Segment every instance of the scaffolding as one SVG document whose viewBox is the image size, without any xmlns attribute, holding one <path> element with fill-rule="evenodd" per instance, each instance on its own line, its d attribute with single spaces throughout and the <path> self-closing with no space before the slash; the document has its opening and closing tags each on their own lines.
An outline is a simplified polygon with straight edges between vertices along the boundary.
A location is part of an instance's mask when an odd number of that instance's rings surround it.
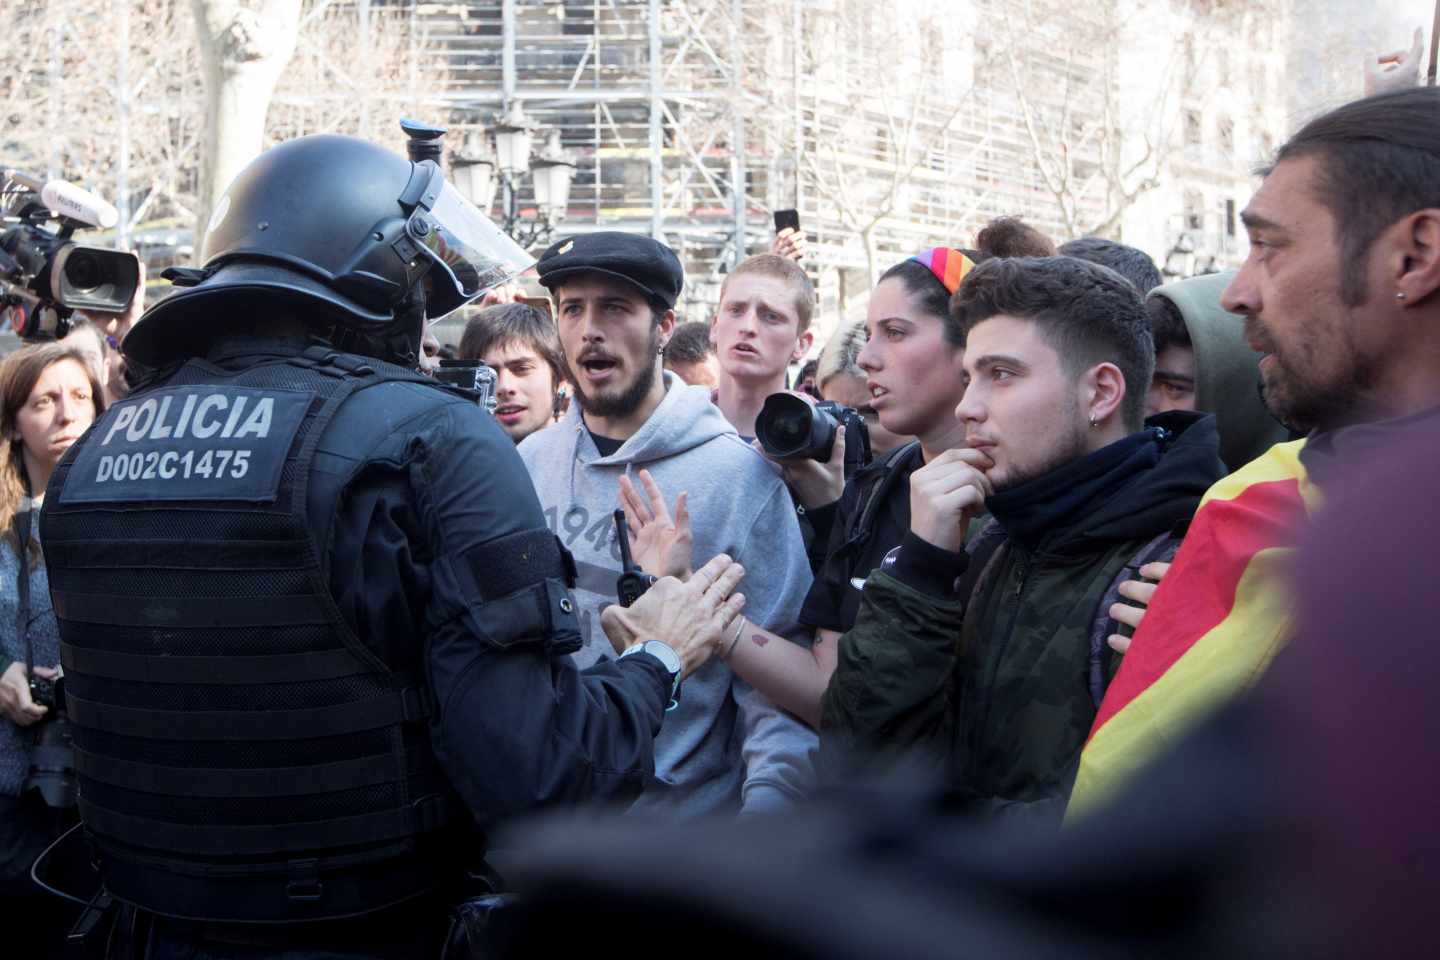
<svg viewBox="0 0 1440 960">
<path fill-rule="evenodd" d="M 985 53 L 999 42 L 963 24 L 937 25 L 924 43 L 896 42 L 897 7 L 866 0 L 469 0 L 463 3 L 418 4 L 414 10 L 447 64 L 449 122 L 462 133 L 487 127 L 517 101 L 536 122 L 559 131 L 578 168 L 561 235 L 605 229 L 647 232 L 677 249 L 688 270 L 682 313 L 707 318 L 725 271 L 745 255 L 769 248 L 771 211 L 797 208 L 810 242 L 809 263 L 821 285 L 823 314 L 849 310 L 884 266 L 937 242 L 961 246 L 985 220 L 1002 213 L 1023 216 L 1043 230 L 1059 232 L 1055 198 L 1036 173 L 1035 151 L 1009 78 Z M 1105 79 L 1103 42 L 1083 59 L 1036 55 L 1037 42 L 1026 51 L 1033 88 L 1091 94 Z M 1068 17 L 1072 35 L 1082 25 L 1098 33 L 1114 0 Z M 1039 124 L 1059 120 L 1060 104 L 1034 97 Z M 1001 13 L 994 0 L 969 3 L 980 19 Z M 519 207 L 533 210 L 533 198 L 522 183 Z M 1079 203 L 1098 209 L 1104 196 L 1081 196 Z"/>
<path fill-rule="evenodd" d="M 1222 15 L 1189 0 L 1105 0 L 1079 5 L 1053 0 L 593 0 L 315 0 L 307 8 L 297 55 L 271 104 L 270 139 L 323 131 L 354 133 L 400 146 L 394 121 L 404 113 L 449 125 L 454 146 L 521 103 L 532 120 L 557 131 L 578 165 L 561 235 L 605 229 L 647 233 L 675 247 L 688 271 L 681 313 L 708 319 L 726 270 L 747 254 L 768 249 L 773 210 L 796 208 L 810 243 L 806 263 L 821 290 L 820 338 L 841 315 L 856 316 L 878 271 L 928 245 L 967 246 L 980 226 L 997 215 L 1019 215 L 1058 241 L 1102 223 L 1117 206 L 1115 175 L 1138 133 L 1118 107 L 1170 84 L 1164 50 L 1119 65 L 1134 36 L 1174 36 L 1179 6 L 1198 19 Z M 18 61 L 21 76 L 10 84 L 31 111 L 11 136 L 43 132 L 24 161 L 96 186 L 132 216 L 135 241 L 154 243 L 157 258 L 186 258 L 204 114 L 189 9 L 179 0 L 26 0 L 9 19 L 43 55 Z M 1290 0 L 1257 0 L 1274 24 L 1227 26 L 1215 47 L 1233 50 L 1233 78 L 1186 73 L 1185 112 L 1207 117 L 1210 91 L 1238 88 L 1260 66 L 1260 82 L 1228 110 L 1240 120 L 1224 150 L 1191 143 L 1190 130 L 1149 132 L 1176 147 L 1161 171 L 1169 193 L 1144 205 L 1157 236 L 1141 244 L 1159 260 L 1181 228 L 1195 233 L 1196 211 L 1222 261 L 1238 249 L 1230 211 L 1257 154 L 1232 141 L 1282 133 L 1272 111 L 1250 122 L 1246 112 L 1271 98 L 1284 68 L 1264 64 L 1290 15 Z M 516 197 L 522 216 L 535 214 L 528 177 Z M 1128 240 L 1130 221 L 1106 229 Z M 107 92 L 96 97 L 97 71 Z"/>
<path fill-rule="evenodd" d="M 445 53 L 449 83 L 443 93 L 455 138 L 487 126 L 518 102 L 533 121 L 561 133 L 563 145 L 576 156 L 577 168 L 562 234 L 611 229 L 647 233 L 675 247 L 690 269 L 681 311 L 713 301 L 716 270 L 759 239 L 764 209 L 751 200 L 756 183 L 747 158 L 744 81 L 743 0 L 474 0 L 463 4 L 418 4 L 415 13 L 425 21 L 425 35 Z M 533 212 L 534 198 L 524 180 L 517 199 L 521 213 Z"/>
</svg>

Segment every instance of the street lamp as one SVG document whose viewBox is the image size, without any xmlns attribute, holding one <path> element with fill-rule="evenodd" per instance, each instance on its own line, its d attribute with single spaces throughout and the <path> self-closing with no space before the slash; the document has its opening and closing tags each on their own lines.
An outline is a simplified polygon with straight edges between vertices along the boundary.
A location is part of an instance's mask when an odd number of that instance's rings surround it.
<svg viewBox="0 0 1440 960">
<path fill-rule="evenodd" d="M 543 219 L 553 225 L 563 219 L 568 209 L 569 194 L 576 167 L 569 153 L 562 148 L 560 130 L 550 130 L 544 152 L 537 157 L 531 166 L 536 204 Z"/>
<path fill-rule="evenodd" d="M 467 141 L 465 150 L 452 161 L 457 185 L 480 209 L 489 210 L 498 186 L 503 188 L 501 228 L 526 249 L 546 242 L 567 212 L 570 189 L 576 168 L 572 155 L 563 148 L 559 129 L 549 129 L 543 150 L 532 160 L 531 153 L 537 129 L 517 101 L 492 127 L 493 148 L 486 152 L 478 137 Z M 532 177 L 536 209 L 532 218 L 522 220 L 519 208 L 519 185 L 527 173 Z"/>
<path fill-rule="evenodd" d="M 451 157 L 450 172 L 457 189 L 483 212 L 491 210 L 499 184 L 495 174 L 496 165 L 493 158 L 493 152 L 487 148 L 484 137 L 478 133 L 471 133 L 467 137 L 461 151 Z"/>
<path fill-rule="evenodd" d="M 511 181 L 518 180 L 529 168 L 534 127 L 524 113 L 520 103 L 516 102 L 494 129 L 494 139 L 499 168 L 502 176 Z"/>
</svg>

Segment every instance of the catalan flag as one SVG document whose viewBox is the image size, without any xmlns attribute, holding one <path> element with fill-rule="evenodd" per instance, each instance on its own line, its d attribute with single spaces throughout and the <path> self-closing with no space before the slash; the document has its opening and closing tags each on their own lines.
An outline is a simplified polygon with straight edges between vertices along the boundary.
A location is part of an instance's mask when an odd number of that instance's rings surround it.
<svg viewBox="0 0 1440 960">
<path fill-rule="evenodd" d="M 1244 689 L 1262 674 L 1293 630 L 1294 605 L 1288 577 L 1295 546 L 1307 516 L 1320 502 L 1299 458 L 1304 440 L 1280 444 L 1211 487 L 1203 498 L 1172 567 L 1163 580 L 1102 703 L 1083 753 L 1068 812 L 1073 816 L 1099 804 L 1132 773 L 1185 732 L 1205 711 Z"/>
</svg>

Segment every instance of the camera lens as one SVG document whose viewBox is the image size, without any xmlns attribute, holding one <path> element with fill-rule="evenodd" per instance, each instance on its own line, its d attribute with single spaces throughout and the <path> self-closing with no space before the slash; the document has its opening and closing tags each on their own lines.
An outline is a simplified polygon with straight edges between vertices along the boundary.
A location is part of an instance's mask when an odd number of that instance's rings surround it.
<svg viewBox="0 0 1440 960">
<path fill-rule="evenodd" d="M 781 393 L 768 396 L 756 421 L 756 434 L 766 452 L 772 456 L 782 458 L 810 458 L 823 462 L 828 458 L 835 432 L 836 422 L 833 417 L 797 396 Z"/>
<path fill-rule="evenodd" d="M 808 438 L 809 418 L 808 414 L 803 416 L 788 413 L 777 417 L 771 424 L 770 434 L 777 446 L 789 448 L 802 444 Z"/>
<path fill-rule="evenodd" d="M 97 260 L 90 254 L 78 251 L 68 258 L 65 264 L 65 279 L 70 288 L 80 293 L 92 291 L 102 282 L 102 269 Z"/>
</svg>

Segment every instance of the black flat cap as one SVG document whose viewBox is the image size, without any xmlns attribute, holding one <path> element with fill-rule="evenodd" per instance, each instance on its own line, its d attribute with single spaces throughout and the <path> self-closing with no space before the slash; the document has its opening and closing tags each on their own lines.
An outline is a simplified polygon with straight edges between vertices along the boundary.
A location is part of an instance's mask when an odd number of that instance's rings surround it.
<svg viewBox="0 0 1440 960">
<path fill-rule="evenodd" d="M 649 300 L 662 304 L 667 309 L 673 308 L 683 287 L 683 268 L 676 254 L 668 247 L 650 237 L 614 231 L 605 231 L 574 236 L 551 245 L 540 257 L 536 267 L 541 285 L 552 290 L 567 277 L 582 273 L 597 273 L 618 278 L 641 290 Z"/>
</svg>

